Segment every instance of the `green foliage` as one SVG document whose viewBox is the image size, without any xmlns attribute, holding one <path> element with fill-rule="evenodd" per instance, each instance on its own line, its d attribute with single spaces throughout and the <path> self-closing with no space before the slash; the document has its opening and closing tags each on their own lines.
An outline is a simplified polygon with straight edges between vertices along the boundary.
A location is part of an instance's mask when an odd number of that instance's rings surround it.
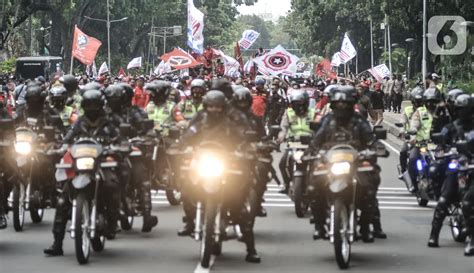
<svg viewBox="0 0 474 273">
<path fill-rule="evenodd" d="M 13 57 L 13 58 L 8 59 L 2 62 L 0 62 L 0 74 L 9 74 L 15 71 L 15 66 L 16 58 Z"/>
</svg>

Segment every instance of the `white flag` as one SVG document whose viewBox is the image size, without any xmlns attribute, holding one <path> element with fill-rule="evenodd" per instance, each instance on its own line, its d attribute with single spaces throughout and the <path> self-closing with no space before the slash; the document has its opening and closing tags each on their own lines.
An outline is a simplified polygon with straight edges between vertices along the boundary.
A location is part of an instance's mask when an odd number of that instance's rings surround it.
<svg viewBox="0 0 474 273">
<path fill-rule="evenodd" d="M 130 62 L 127 66 L 127 70 L 131 69 L 132 68 L 141 68 L 142 66 L 142 57 L 137 57 L 130 61 Z"/>
<path fill-rule="evenodd" d="M 341 48 L 340 53 L 340 57 L 342 61 L 344 64 L 351 60 L 352 59 L 357 55 L 357 52 L 350 40 L 346 32 Z"/>
<path fill-rule="evenodd" d="M 337 67 L 341 65 L 342 63 L 342 61 L 340 57 L 340 52 L 336 52 L 333 56 L 331 62 L 331 66 L 333 67 Z"/>
<path fill-rule="evenodd" d="M 382 64 L 370 69 L 369 68 L 369 72 L 378 80 L 376 81 L 382 81 L 382 79 L 386 77 L 390 77 L 391 75 L 389 68 L 384 64 Z"/>
<path fill-rule="evenodd" d="M 92 69 L 92 75 L 95 79 L 96 78 L 98 74 L 96 64 L 94 59 L 91 69 Z"/>
<path fill-rule="evenodd" d="M 278 76 L 279 74 L 291 76 L 295 75 L 297 71 L 297 65 L 299 58 L 286 50 L 280 45 L 279 45 L 273 49 L 269 52 L 265 54 L 254 59 L 254 61 L 258 66 L 258 71 L 264 71 L 274 76 Z"/>
<path fill-rule="evenodd" d="M 187 44 L 193 51 L 200 54 L 204 54 L 204 38 L 203 34 L 204 24 L 204 14 L 194 6 L 193 0 L 188 0 L 188 19 L 187 17 L 188 23 L 187 28 L 188 36 L 188 40 Z"/>
<path fill-rule="evenodd" d="M 104 74 L 109 72 L 109 70 L 106 62 L 102 62 L 104 63 L 100 66 L 98 74 L 100 76 Z"/>
<path fill-rule="evenodd" d="M 253 66 L 254 64 L 253 59 L 251 59 L 247 61 L 244 66 L 244 71 L 246 74 L 250 74 Z"/>
<path fill-rule="evenodd" d="M 168 73 L 170 73 L 172 70 L 171 66 L 167 63 L 163 61 L 161 61 L 159 65 L 155 68 L 154 73 L 154 74 L 161 75 Z"/>
<path fill-rule="evenodd" d="M 224 62 L 225 74 L 226 76 L 235 77 L 239 77 L 240 75 L 240 70 L 239 72 L 240 64 L 235 58 L 234 58 L 227 55 L 223 52 L 220 50 L 219 49 L 219 53 Z"/>
<path fill-rule="evenodd" d="M 260 35 L 261 34 L 253 30 L 245 30 L 242 35 L 242 37 L 239 41 L 239 43 L 240 47 L 246 50 L 247 50 L 253 45 Z"/>
</svg>

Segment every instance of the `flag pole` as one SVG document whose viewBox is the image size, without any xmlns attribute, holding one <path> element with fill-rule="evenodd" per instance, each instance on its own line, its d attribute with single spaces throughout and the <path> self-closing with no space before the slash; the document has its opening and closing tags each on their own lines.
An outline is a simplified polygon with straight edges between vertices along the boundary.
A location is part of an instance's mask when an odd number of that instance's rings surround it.
<svg viewBox="0 0 474 273">
<path fill-rule="evenodd" d="M 70 74 L 74 73 L 73 72 L 73 66 L 74 58 L 72 52 L 71 53 L 70 68 Z"/>
<path fill-rule="evenodd" d="M 74 58 L 73 54 L 74 44 L 74 40 L 73 38 L 73 43 L 71 45 L 71 52 L 70 67 L 70 74 L 74 73 L 73 72 L 73 66 Z M 75 38 L 75 34 L 77 25 L 75 25 L 74 30 L 74 36 Z"/>
</svg>

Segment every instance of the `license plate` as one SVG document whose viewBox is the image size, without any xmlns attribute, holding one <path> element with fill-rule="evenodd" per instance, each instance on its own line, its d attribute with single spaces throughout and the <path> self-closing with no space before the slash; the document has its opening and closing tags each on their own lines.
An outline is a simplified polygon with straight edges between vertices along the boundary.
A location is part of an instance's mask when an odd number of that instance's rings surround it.
<svg viewBox="0 0 474 273">
<path fill-rule="evenodd" d="M 93 148 L 83 147 L 85 148 L 80 148 L 75 151 L 75 157 L 79 158 L 80 157 L 89 157 L 96 158 L 98 155 L 97 149 Z"/>
<path fill-rule="evenodd" d="M 26 142 L 30 143 L 33 142 L 33 135 L 28 133 L 20 133 L 16 135 L 16 141 L 19 142 Z"/>
<path fill-rule="evenodd" d="M 352 154 L 344 153 L 338 153 L 340 154 L 335 154 L 331 156 L 330 161 L 331 163 L 338 162 L 346 161 L 349 162 L 353 162 L 354 159 Z"/>
</svg>

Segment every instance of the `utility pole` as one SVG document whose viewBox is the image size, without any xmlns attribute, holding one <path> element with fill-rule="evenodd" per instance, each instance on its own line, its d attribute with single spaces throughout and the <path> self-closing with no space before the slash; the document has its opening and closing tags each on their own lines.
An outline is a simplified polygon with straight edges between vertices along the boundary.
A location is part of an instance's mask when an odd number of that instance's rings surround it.
<svg viewBox="0 0 474 273">
<path fill-rule="evenodd" d="M 424 83 L 427 72 L 426 61 L 427 56 L 426 41 L 426 36 L 427 12 L 427 0 L 423 0 L 423 33 L 422 40 L 423 38 L 422 58 L 422 80 Z M 423 84 L 424 88 L 426 88 L 426 84 Z"/>
<path fill-rule="evenodd" d="M 152 47 L 152 40 L 154 37 L 150 35 L 149 39 L 148 48 L 148 55 L 147 60 L 149 66 L 150 63 L 150 59 Z M 152 17 L 152 21 L 151 25 L 150 34 L 153 30 L 154 24 L 154 17 Z M 150 69 L 150 76 L 154 68 L 152 64 L 152 67 Z"/>
<path fill-rule="evenodd" d="M 375 67 L 374 66 L 374 56 L 373 39 L 373 21 L 371 17 L 370 19 L 370 35 L 371 51 L 371 68 Z"/>
<path fill-rule="evenodd" d="M 389 62 L 389 67 L 390 73 L 393 73 L 392 68 L 392 57 L 391 42 L 390 27 L 389 18 L 390 17 L 386 16 L 387 30 L 388 40 L 388 44 Z"/>
<path fill-rule="evenodd" d="M 156 38 L 154 37 L 158 37 L 163 38 L 163 54 L 167 53 L 166 52 L 166 42 L 168 37 L 174 37 L 181 36 L 182 34 L 182 27 L 177 25 L 176 26 L 164 27 L 158 27 L 152 26 L 152 30 L 149 34 L 153 42 L 153 53 L 155 50 L 155 46 Z M 153 67 L 155 66 L 154 61 L 155 60 L 153 57 Z"/>
</svg>

